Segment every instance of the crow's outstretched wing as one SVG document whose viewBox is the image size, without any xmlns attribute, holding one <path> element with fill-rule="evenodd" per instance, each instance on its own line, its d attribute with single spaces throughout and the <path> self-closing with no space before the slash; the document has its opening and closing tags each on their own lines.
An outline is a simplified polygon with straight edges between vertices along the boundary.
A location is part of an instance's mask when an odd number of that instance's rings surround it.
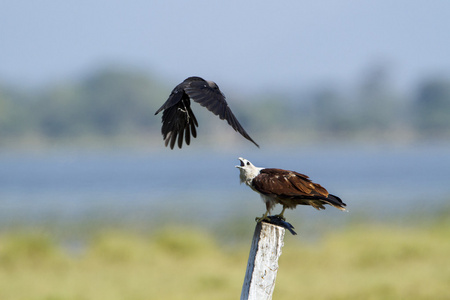
<svg viewBox="0 0 450 300">
<path fill-rule="evenodd" d="M 255 144 L 258 148 L 259 146 L 248 134 L 241 125 L 230 109 L 225 99 L 225 97 L 215 82 L 202 80 L 195 80 L 191 81 L 189 85 L 185 88 L 185 92 L 188 94 L 190 99 L 198 103 L 202 106 L 207 108 L 208 110 L 217 115 L 223 120 L 225 119 L 232 128 L 239 133 L 248 140 Z"/>
<path fill-rule="evenodd" d="M 196 135 L 196 131 L 195 127 L 198 127 L 198 123 L 190 107 L 190 99 L 205 107 L 210 111 L 219 116 L 221 120 L 225 119 L 232 128 L 257 146 L 259 146 L 247 133 L 240 124 L 230 109 L 223 94 L 215 83 L 211 81 L 207 81 L 199 77 L 190 77 L 175 87 L 168 99 L 155 114 L 155 115 L 164 110 L 162 118 L 162 132 L 166 147 L 169 143 L 172 150 L 178 137 L 178 147 L 182 148 L 183 137 L 185 138 L 186 144 L 190 144 L 190 133 L 195 139 Z"/>
<path fill-rule="evenodd" d="M 184 91 L 184 87 L 185 81 L 175 87 L 168 99 L 155 114 L 155 115 L 163 110 L 161 131 L 166 147 L 170 142 L 170 148 L 173 149 L 178 137 L 178 147 L 182 149 L 183 136 L 187 145 L 190 144 L 191 133 L 194 138 L 197 136 L 196 127 L 198 127 L 198 123 L 190 107 L 190 103 L 189 96 Z"/>
<path fill-rule="evenodd" d="M 185 101 L 184 99 L 169 108 L 164 110 L 162 117 L 162 123 L 163 123 L 161 131 L 163 135 L 163 139 L 165 140 L 165 147 L 170 143 L 170 148 L 173 149 L 176 141 L 178 137 L 178 147 L 182 149 L 183 140 L 183 136 L 187 145 L 191 144 L 190 143 L 191 133 L 194 138 L 197 136 L 196 125 L 198 128 L 198 123 L 190 107 L 189 100 Z"/>
</svg>

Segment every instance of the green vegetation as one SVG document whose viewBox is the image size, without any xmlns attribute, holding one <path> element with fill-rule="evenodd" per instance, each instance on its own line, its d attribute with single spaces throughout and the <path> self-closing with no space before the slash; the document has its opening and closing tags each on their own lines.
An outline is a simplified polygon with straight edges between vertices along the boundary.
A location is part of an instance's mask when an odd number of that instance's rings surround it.
<svg viewBox="0 0 450 300">
<path fill-rule="evenodd" d="M 412 90 L 401 92 L 395 89 L 387 71 L 380 67 L 369 71 L 350 87 L 343 89 L 332 84 L 286 92 L 275 91 L 244 98 L 221 86 L 232 104 L 234 111 L 245 128 L 257 139 L 258 135 L 264 135 L 280 141 L 330 140 L 334 138 L 382 140 L 387 141 L 408 141 L 417 139 L 450 138 L 450 81 L 445 78 L 425 78 Z M 162 83 L 161 79 L 135 69 L 117 68 L 107 68 L 93 73 L 83 79 L 54 84 L 45 88 L 29 90 L 19 87 L 12 87 L 0 84 L 0 147 L 13 147 L 23 145 L 86 144 L 112 142 L 126 144 L 130 142 L 141 143 L 160 133 L 160 117 L 153 114 L 167 98 L 169 93 L 175 84 Z M 204 114 L 197 114 L 204 139 L 215 138 L 206 128 L 213 128 L 216 133 L 218 129 L 215 117 Z"/>
<path fill-rule="evenodd" d="M 193 229 L 172 228 L 159 231 L 148 236 L 129 232 L 111 231 L 99 234 L 81 249 L 72 247 L 64 248 L 52 239 L 42 234 L 3 234 L 0 238 L 0 300 L 69 300 L 110 299 L 231 299 L 239 297 L 245 271 L 251 236 L 244 242 L 223 245 L 209 234 Z M 304 240 L 301 236 L 286 236 L 274 295 L 275 299 L 448 299 L 450 282 L 450 225 L 442 224 L 425 227 L 405 227 L 366 225 L 350 226 L 314 242 Z"/>
</svg>

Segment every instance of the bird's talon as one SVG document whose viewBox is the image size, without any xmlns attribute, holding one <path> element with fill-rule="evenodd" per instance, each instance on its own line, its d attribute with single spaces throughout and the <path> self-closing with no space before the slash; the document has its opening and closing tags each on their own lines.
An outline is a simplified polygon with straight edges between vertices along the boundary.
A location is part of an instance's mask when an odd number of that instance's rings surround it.
<svg viewBox="0 0 450 300">
<path fill-rule="evenodd" d="M 280 219 L 284 221 L 286 221 L 286 219 L 283 215 L 279 214 L 280 215 L 274 215 L 273 217 L 279 218 Z"/>
<path fill-rule="evenodd" d="M 259 223 L 263 221 L 270 221 L 270 218 L 266 216 L 263 215 L 263 216 L 259 218 L 257 216 L 255 219 L 256 222 Z"/>
</svg>

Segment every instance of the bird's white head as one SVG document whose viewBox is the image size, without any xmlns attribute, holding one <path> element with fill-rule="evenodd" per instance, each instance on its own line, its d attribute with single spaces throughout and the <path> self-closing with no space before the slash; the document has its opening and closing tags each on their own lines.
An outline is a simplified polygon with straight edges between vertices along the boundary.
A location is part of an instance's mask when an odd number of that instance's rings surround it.
<svg viewBox="0 0 450 300">
<path fill-rule="evenodd" d="M 250 186 L 251 186 L 251 182 L 260 172 L 263 168 L 256 167 L 248 160 L 240 157 L 238 158 L 240 161 L 240 165 L 234 166 L 240 170 L 240 181 L 241 183 L 245 183 Z"/>
</svg>

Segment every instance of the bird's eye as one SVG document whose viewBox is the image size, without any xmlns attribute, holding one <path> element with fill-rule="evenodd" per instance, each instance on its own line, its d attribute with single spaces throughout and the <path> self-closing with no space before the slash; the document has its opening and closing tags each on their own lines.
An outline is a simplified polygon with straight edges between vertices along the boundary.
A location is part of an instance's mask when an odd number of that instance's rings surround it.
<svg viewBox="0 0 450 300">
<path fill-rule="evenodd" d="M 250 165 L 250 162 L 247 162 L 247 165 Z"/>
</svg>

